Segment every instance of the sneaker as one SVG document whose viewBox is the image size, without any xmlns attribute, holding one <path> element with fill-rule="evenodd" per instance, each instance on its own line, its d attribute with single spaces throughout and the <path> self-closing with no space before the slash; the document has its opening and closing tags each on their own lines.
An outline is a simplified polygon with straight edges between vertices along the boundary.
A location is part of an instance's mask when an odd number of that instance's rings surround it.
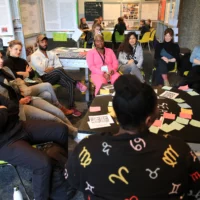
<svg viewBox="0 0 200 200">
<path fill-rule="evenodd" d="M 71 109 L 73 110 L 73 114 L 72 115 L 76 117 L 78 117 L 82 115 L 82 113 L 75 108 Z"/>
<path fill-rule="evenodd" d="M 81 82 L 77 82 L 76 87 L 78 89 L 82 92 L 85 92 L 87 89 L 87 87 L 83 84 Z"/>
<path fill-rule="evenodd" d="M 61 106 L 60 109 L 65 115 L 69 115 L 73 114 L 74 110 L 72 109 L 68 109 L 63 106 Z"/>
</svg>

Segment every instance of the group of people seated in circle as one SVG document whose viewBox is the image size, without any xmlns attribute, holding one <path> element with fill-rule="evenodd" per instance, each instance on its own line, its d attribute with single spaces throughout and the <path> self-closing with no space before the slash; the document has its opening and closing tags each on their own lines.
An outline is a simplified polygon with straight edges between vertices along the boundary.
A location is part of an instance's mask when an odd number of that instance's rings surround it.
<svg viewBox="0 0 200 200">
<path fill-rule="evenodd" d="M 32 54 L 30 63 L 20 57 L 22 49 L 22 43 L 17 40 L 10 41 L 6 59 L 0 52 L 0 160 L 4 160 L 14 165 L 30 168 L 33 173 L 33 191 L 35 200 L 44 200 L 53 199 L 58 200 L 71 199 L 77 189 L 82 192 L 85 200 L 95 200 L 106 199 L 111 200 L 132 199 L 136 200 L 171 199 L 188 199 L 186 195 L 194 196 L 199 192 L 200 184 L 200 163 L 194 152 L 180 139 L 171 136 L 165 137 L 150 133 L 148 129 L 158 116 L 156 92 L 145 81 L 141 73 L 143 65 L 143 49 L 135 32 L 128 33 L 118 49 L 118 59 L 112 49 L 104 47 L 104 39 L 102 33 L 101 17 L 94 25 L 90 36 L 89 29 L 84 20 L 80 28 L 84 29 L 94 48 L 87 52 L 86 58 L 91 74 L 91 79 L 95 87 L 95 96 L 103 85 L 109 83 L 114 84 L 115 94 L 113 101 L 113 105 L 120 128 L 118 132 L 114 134 L 107 133 L 97 134 L 90 136 L 79 143 L 68 160 L 68 136 L 76 138 L 78 130 L 66 116 L 71 115 L 77 117 L 81 116 L 81 112 L 75 108 L 74 91 L 76 87 L 80 92 L 84 92 L 88 89 L 84 84 L 71 78 L 63 68 L 56 54 L 48 50 L 48 38 L 42 34 L 37 36 L 38 49 Z M 159 85 L 169 86 L 168 71 L 173 70 L 179 58 L 180 48 L 173 40 L 174 33 L 171 28 L 167 28 L 164 33 L 164 42 L 157 45 L 155 50 L 156 70 L 156 79 Z M 60 149 L 59 154 L 51 157 L 31 146 L 36 143 L 50 142 L 58 144 Z M 60 103 L 53 89 L 53 84 L 59 84 L 66 89 L 69 101 L 67 108 Z M 59 175 L 56 187 L 52 187 L 55 183 L 52 177 L 53 166 L 52 159 L 59 163 L 60 167 L 65 170 Z M 200 47 L 196 47 L 191 57 L 194 67 L 193 73 L 199 73 L 200 60 L 198 56 Z M 24 79 L 34 77 L 36 72 L 43 82 L 28 87 Z M 120 19 L 115 29 L 123 32 L 123 26 Z M 73 194 L 70 198 L 68 190 L 71 186 Z M 167 161 L 171 159 L 175 160 L 173 166 Z M 196 180 L 192 174 L 196 174 Z"/>
</svg>

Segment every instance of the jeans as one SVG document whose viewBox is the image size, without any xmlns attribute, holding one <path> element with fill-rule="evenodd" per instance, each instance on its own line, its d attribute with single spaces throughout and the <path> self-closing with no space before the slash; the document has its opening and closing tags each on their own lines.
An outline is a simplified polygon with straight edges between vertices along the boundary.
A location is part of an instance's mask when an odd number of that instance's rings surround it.
<svg viewBox="0 0 200 200">
<path fill-rule="evenodd" d="M 29 86 L 30 89 L 31 87 L 31 94 L 29 95 L 33 96 L 37 96 L 41 97 L 49 102 L 50 102 L 54 104 L 58 102 L 58 100 L 55 93 L 53 88 L 51 84 L 49 83 L 39 83 L 41 84 L 32 85 L 34 86 Z"/>
<path fill-rule="evenodd" d="M 144 79 L 141 73 L 139 68 L 134 64 L 136 63 L 130 63 L 132 64 L 127 64 L 120 66 L 120 72 L 121 70 L 123 74 L 130 74 L 134 75 L 142 82 L 144 82 Z"/>
<path fill-rule="evenodd" d="M 35 98 L 37 99 L 32 100 L 30 104 L 31 105 L 22 105 L 23 109 L 20 109 L 21 112 L 20 112 L 20 116 L 23 116 L 23 113 L 21 113 L 22 112 L 24 112 L 26 120 L 27 119 L 46 120 L 54 121 L 65 124 L 68 128 L 69 130 L 69 134 L 73 135 L 77 132 L 77 128 L 72 125 L 71 123 L 61 110 L 55 106 L 44 100 L 40 98 Z"/>
</svg>

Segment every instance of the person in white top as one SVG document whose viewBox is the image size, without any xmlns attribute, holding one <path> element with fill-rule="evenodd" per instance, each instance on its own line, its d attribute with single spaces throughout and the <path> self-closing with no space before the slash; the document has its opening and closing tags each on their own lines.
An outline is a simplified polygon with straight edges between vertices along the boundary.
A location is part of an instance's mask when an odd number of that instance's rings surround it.
<svg viewBox="0 0 200 200">
<path fill-rule="evenodd" d="M 63 68 L 61 63 L 60 63 L 59 59 L 56 54 L 51 51 L 47 51 L 48 45 L 48 39 L 45 35 L 41 34 L 37 36 L 37 40 L 38 48 L 31 56 L 31 63 L 40 76 L 41 78 L 44 82 L 48 82 L 52 84 L 59 84 L 64 87 L 69 91 L 69 107 L 74 111 L 73 115 L 75 116 L 79 116 L 82 114 L 75 108 L 74 101 L 74 91 L 75 85 L 81 92 L 85 92 L 88 88 L 80 82 L 78 82 L 73 79 L 67 75 L 67 74 Z"/>
</svg>

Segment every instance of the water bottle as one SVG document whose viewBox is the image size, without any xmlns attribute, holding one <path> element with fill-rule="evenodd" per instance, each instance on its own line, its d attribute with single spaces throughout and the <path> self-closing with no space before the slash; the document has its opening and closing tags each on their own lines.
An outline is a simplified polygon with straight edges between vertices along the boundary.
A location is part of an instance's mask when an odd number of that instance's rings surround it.
<svg viewBox="0 0 200 200">
<path fill-rule="evenodd" d="M 19 189 L 18 187 L 14 187 L 13 200 L 23 200 L 23 198 L 22 194 Z"/>
</svg>

